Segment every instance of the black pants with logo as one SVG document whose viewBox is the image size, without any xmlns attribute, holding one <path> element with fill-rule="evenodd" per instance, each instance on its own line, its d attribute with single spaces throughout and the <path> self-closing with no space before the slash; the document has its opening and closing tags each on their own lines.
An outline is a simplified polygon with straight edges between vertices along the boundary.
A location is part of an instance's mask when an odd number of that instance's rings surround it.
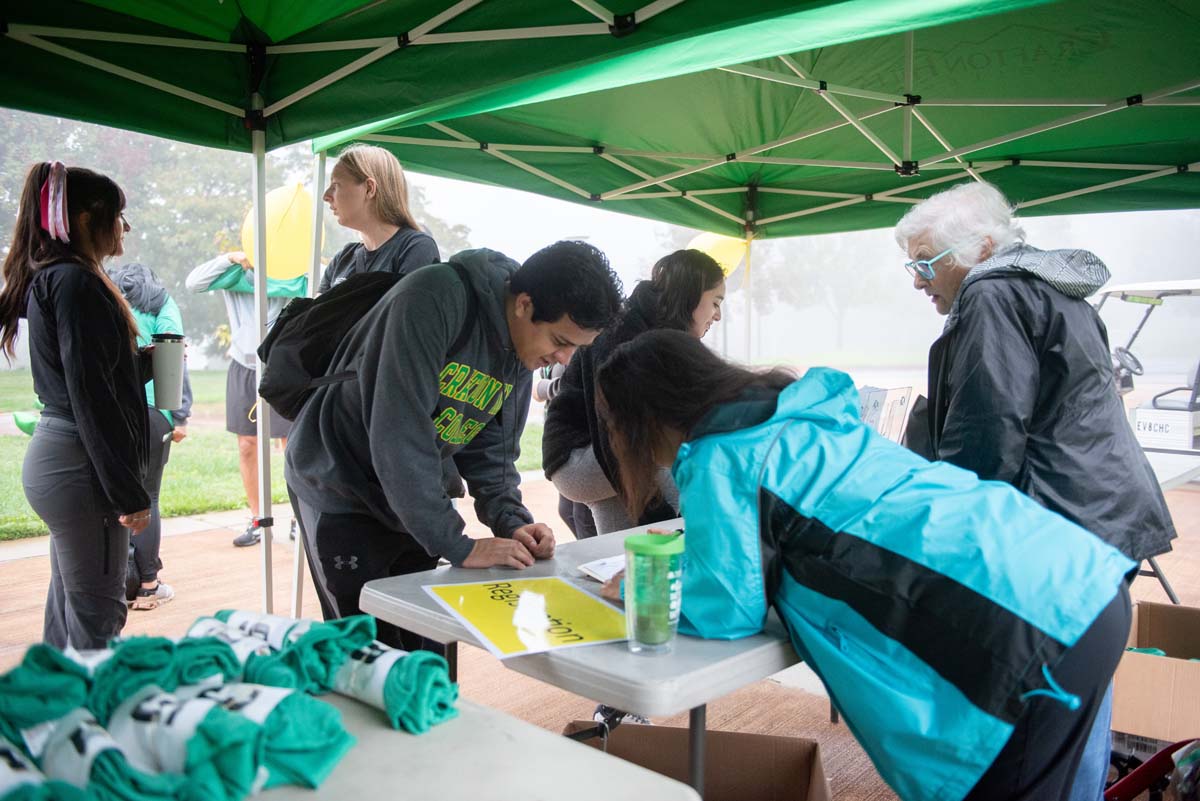
<svg viewBox="0 0 1200 801">
<path fill-rule="evenodd" d="M 324 618 L 328 620 L 360 614 L 359 598 L 363 585 L 370 580 L 430 570 L 438 565 L 438 557 L 428 555 L 420 544 L 407 533 L 389 529 L 370 516 L 320 512 L 288 491 L 304 539 L 306 555 Z M 443 644 L 377 619 L 377 639 L 387 645 L 409 651 L 428 650 L 446 656 L 446 650 Z"/>
</svg>

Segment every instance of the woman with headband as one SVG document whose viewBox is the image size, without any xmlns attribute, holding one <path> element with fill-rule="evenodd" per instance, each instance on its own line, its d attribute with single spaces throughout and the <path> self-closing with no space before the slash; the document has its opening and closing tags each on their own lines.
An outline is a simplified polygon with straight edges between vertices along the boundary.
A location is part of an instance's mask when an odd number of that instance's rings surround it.
<svg viewBox="0 0 1200 801">
<path fill-rule="evenodd" d="M 3 265 L 4 286 L 0 291 L 0 348 L 12 359 L 21 318 L 26 318 L 34 388 L 45 409 L 26 453 L 22 475 L 26 499 L 51 531 L 51 579 L 44 620 L 43 640 L 59 648 L 100 649 L 121 632 L 127 615 L 124 584 L 130 531 L 141 531 L 150 519 L 150 500 L 143 485 L 147 450 L 147 427 L 141 358 L 136 346 L 137 329 L 129 308 L 101 266 L 105 259 L 123 254 L 123 237 L 130 229 L 123 215 L 126 197 L 114 181 L 93 171 L 52 162 L 37 164 L 27 173 L 10 248 Z"/>
</svg>

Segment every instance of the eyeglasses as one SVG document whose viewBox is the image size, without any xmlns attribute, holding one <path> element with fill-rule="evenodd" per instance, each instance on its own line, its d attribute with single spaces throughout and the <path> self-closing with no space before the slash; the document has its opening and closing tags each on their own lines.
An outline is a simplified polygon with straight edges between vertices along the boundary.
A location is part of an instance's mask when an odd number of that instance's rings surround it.
<svg viewBox="0 0 1200 801">
<path fill-rule="evenodd" d="M 131 230 L 131 227 L 128 221 L 124 212 L 119 212 L 119 218 L 123 225 L 126 230 Z"/>
<path fill-rule="evenodd" d="M 935 256 L 929 259 L 910 261 L 906 262 L 904 265 L 909 274 L 915 277 L 918 275 L 926 280 L 933 280 L 935 276 L 934 264 L 941 259 L 954 251 L 954 248 L 950 248 Z"/>
</svg>

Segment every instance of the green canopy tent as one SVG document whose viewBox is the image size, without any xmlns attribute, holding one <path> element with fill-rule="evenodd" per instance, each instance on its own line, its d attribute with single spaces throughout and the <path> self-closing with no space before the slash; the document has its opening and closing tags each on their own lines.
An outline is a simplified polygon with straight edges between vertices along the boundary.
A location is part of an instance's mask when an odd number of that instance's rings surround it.
<svg viewBox="0 0 1200 801">
<path fill-rule="evenodd" d="M 490 112 L 516 105 L 613 88 L 649 78 L 667 78 L 726 64 L 958 20 L 1033 4 L 1040 0 L 812 0 L 761 0 L 733 4 L 722 0 L 397 0 L 336 0 L 307 4 L 274 0 L 244 0 L 199 4 L 189 0 L 42 0 L 36 3 L 7 0 L 0 7 L 0 106 L 105 124 L 188 142 L 253 153 L 256 232 L 255 264 L 265 263 L 265 150 L 350 126 L 396 125 L 398 113 L 411 123 Z M 269 431 L 266 416 L 259 416 L 259 491 L 265 518 L 270 519 Z M 263 552 L 265 606 L 271 610 L 271 530 L 267 527 Z M 266 282 L 255 281 L 259 326 L 266 331 Z"/>
<path fill-rule="evenodd" d="M 1071 0 L 903 32 L 717 65 L 714 69 L 452 119 L 414 119 L 406 114 L 384 124 L 317 140 L 318 151 L 353 139 L 383 145 L 417 171 L 500 185 L 733 236 L 780 237 L 892 226 L 907 207 L 955 182 L 985 178 L 999 186 L 1028 215 L 1200 207 L 1200 7 L 1193 3 Z"/>
</svg>

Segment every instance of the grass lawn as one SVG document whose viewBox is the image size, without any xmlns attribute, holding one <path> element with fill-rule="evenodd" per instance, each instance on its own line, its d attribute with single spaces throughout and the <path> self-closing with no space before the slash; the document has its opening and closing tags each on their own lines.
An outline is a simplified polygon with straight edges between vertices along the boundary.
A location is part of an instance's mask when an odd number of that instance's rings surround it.
<svg viewBox="0 0 1200 801">
<path fill-rule="evenodd" d="M 170 459 L 165 471 L 160 501 L 163 517 L 169 517 L 245 507 L 245 500 L 238 468 L 235 438 L 223 430 L 223 409 L 225 389 L 225 370 L 193 372 L 191 376 L 196 409 L 203 421 L 192 425 L 189 437 L 172 448 Z M 29 437 L 0 435 L 0 541 L 47 534 L 41 521 L 27 505 L 21 482 L 21 469 Z M 28 370 L 0 371 L 0 413 L 33 409 L 32 379 Z M 522 454 L 517 466 L 520 471 L 540 470 L 542 425 L 529 424 L 520 440 Z M 283 453 L 276 449 L 272 453 L 272 492 L 275 503 L 287 503 L 283 479 Z"/>
</svg>

